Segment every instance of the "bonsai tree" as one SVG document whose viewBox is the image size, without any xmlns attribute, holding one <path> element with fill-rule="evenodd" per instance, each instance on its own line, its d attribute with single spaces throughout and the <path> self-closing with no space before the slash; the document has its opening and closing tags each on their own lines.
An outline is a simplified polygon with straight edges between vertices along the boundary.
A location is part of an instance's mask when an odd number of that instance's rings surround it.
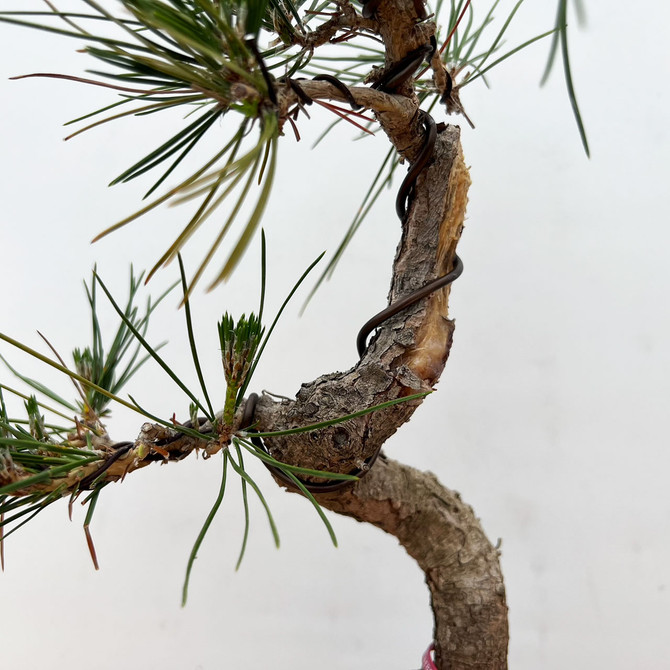
<svg viewBox="0 0 670 670">
<path fill-rule="evenodd" d="M 309 500 L 336 543 L 326 509 L 374 525 L 396 537 L 426 576 L 435 623 L 432 646 L 424 655 L 424 668 L 507 668 L 507 607 L 498 549 L 486 537 L 472 509 L 434 476 L 386 457 L 381 448 L 434 391 L 447 362 L 455 329 L 448 309 L 451 286 L 464 269 L 456 250 L 463 230 L 470 179 L 457 125 L 447 124 L 447 114 L 471 125 L 462 91 L 526 45 L 545 37 L 553 40 L 550 61 L 561 46 L 568 88 L 585 148 L 586 140 L 575 102 L 567 56 L 566 1 L 560 0 L 555 26 L 511 48 L 503 47 L 505 34 L 522 2 L 496 24 L 495 1 L 478 17 L 469 0 L 427 8 L 421 0 L 387 0 L 303 2 L 287 0 L 123 0 L 112 4 L 84 0 L 65 12 L 53 5 L 0 13 L 3 22 L 36 28 L 74 38 L 88 57 L 86 73 L 35 72 L 24 76 L 73 80 L 113 94 L 101 108 L 77 117 L 69 137 L 110 122 L 136 116 L 135 124 L 178 112 L 175 132 L 113 180 L 114 185 L 154 175 L 140 209 L 93 233 L 97 241 L 173 203 L 186 221 L 174 239 L 152 233 L 153 265 L 146 274 L 131 271 L 127 295 L 119 299 L 96 269 L 85 285 L 92 334 L 88 344 L 77 331 L 70 359 L 44 334 L 42 351 L 3 332 L 5 372 L 0 379 L 0 505 L 3 556 L 8 537 L 49 506 L 65 500 L 87 504 L 84 528 L 93 564 L 99 564 L 90 529 L 94 511 L 108 486 L 134 479 L 146 466 L 183 460 L 194 453 L 222 463 L 220 490 L 190 553 L 182 596 L 185 604 L 195 558 L 234 476 L 242 492 L 244 527 L 238 568 L 248 546 L 250 498 L 256 496 L 265 510 L 276 542 L 279 534 L 267 500 L 267 481 L 259 482 L 249 462 L 263 463 L 278 485 Z M 322 132 L 347 121 L 356 135 L 384 134 L 390 146 L 379 170 L 370 174 L 366 194 L 339 247 L 320 265 L 323 255 L 299 271 L 277 311 L 269 316 L 265 298 L 275 286 L 268 278 L 269 249 L 260 226 L 282 167 L 281 145 L 300 139 L 318 106 L 332 116 Z M 345 372 L 326 373 L 303 383 L 293 399 L 254 389 L 256 369 L 286 305 L 307 280 L 317 301 L 322 280 L 330 276 L 372 207 L 395 176 L 395 219 L 388 227 L 398 240 L 387 306 L 362 325 L 356 339 L 359 360 Z M 252 267 L 260 282 L 243 315 L 217 314 L 215 326 L 191 315 L 202 286 L 216 292 L 242 266 L 247 273 Z M 178 292 L 191 372 L 182 373 L 150 336 L 149 321 L 162 301 Z M 180 407 L 156 408 L 147 389 L 130 390 L 131 379 L 150 360 L 183 395 Z M 70 379 L 73 398 L 17 366 L 14 348 Z M 198 341 L 207 327 L 215 330 L 224 375 L 202 362 Z M 141 305 L 144 283 L 177 267 L 178 283 Z M 135 431 L 120 437 L 109 418 L 115 406 L 139 415 Z M 210 223 L 215 230 L 204 253 L 192 266 L 185 259 L 196 233 Z M 111 330 L 101 304 L 110 305 L 118 320 Z M 221 396 L 212 392 L 213 377 L 226 380 Z M 295 272 L 289 262 L 282 274 Z M 246 260 L 256 252 L 258 264 Z"/>
</svg>

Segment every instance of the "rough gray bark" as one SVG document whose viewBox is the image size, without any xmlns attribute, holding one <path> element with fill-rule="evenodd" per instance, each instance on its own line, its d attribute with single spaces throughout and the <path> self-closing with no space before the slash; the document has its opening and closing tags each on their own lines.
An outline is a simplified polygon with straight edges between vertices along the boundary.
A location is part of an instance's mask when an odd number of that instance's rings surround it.
<svg viewBox="0 0 670 670">
<path fill-rule="evenodd" d="M 460 495 L 443 487 L 432 473 L 419 471 L 389 459 L 380 458 L 370 473 L 350 490 L 338 495 L 330 494 L 319 496 L 320 503 L 339 513 L 370 523 L 395 536 L 424 572 L 431 595 L 431 603 L 435 618 L 434 638 L 437 668 L 474 668 L 494 670 L 507 668 L 507 611 L 503 581 L 498 559 L 498 551 L 488 541 L 472 509 L 462 501 Z"/>
</svg>

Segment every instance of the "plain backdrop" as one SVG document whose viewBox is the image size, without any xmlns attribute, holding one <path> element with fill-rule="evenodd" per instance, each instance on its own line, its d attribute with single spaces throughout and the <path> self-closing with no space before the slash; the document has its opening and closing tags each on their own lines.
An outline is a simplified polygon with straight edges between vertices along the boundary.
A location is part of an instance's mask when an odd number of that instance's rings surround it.
<svg viewBox="0 0 670 670">
<path fill-rule="evenodd" d="M 569 29 L 575 83 L 593 154 L 584 157 L 559 66 L 544 89 L 537 88 L 549 46 L 545 39 L 494 70 L 488 90 L 480 81 L 463 90 L 462 100 L 478 129 L 463 128 L 463 144 L 473 181 L 461 253 L 466 270 L 453 289 L 451 312 L 457 323 L 454 347 L 439 389 L 385 447 L 388 455 L 435 473 L 474 507 L 492 541 L 501 540 L 511 624 L 510 664 L 515 670 L 670 669 L 670 420 L 668 134 L 668 3 L 646 0 L 631 8 L 596 0 L 586 3 L 587 26 Z M 0 577 L 0 666 L 14 670 L 53 668 L 200 670 L 246 667 L 300 670 L 415 669 L 431 638 L 432 620 L 422 574 L 393 537 L 345 518 L 329 515 L 340 541 L 336 550 L 309 503 L 276 487 L 261 465 L 249 464 L 273 511 L 283 544 L 275 551 L 263 509 L 253 500 L 250 544 L 239 572 L 233 571 L 244 531 L 239 486 L 234 479 L 195 565 L 187 608 L 180 608 L 180 591 L 189 550 L 218 490 L 221 460 L 190 458 L 176 465 L 149 467 L 104 490 L 91 527 L 102 569 L 93 570 L 82 530 L 85 510 L 79 507 L 69 523 L 66 502 L 54 504 L 6 542 L 6 570 Z M 188 208 L 163 210 L 91 246 L 92 235 L 134 210 L 150 181 L 106 188 L 114 177 L 180 127 L 179 114 L 107 125 L 66 143 L 62 123 L 115 100 L 113 92 L 55 80 L 8 81 L 9 76 L 34 72 L 80 73 L 93 63 L 68 39 L 0 24 L 0 266 L 3 280 L 0 330 L 44 351 L 37 328 L 65 355 L 89 341 L 89 321 L 83 286 L 95 262 L 117 297 L 125 296 L 129 267 L 149 268 L 188 216 Z M 331 116 L 317 112 L 301 122 L 302 142 L 289 134 L 281 140 L 278 178 L 264 223 L 269 255 L 269 314 L 274 311 L 300 273 L 322 250 L 334 251 L 388 147 L 382 134 L 355 143 L 356 131 L 342 123 L 314 152 L 310 146 Z M 267 349 L 252 388 L 293 396 L 302 382 L 356 363 L 355 336 L 361 324 L 384 305 L 399 226 L 393 210 L 394 188 L 383 197 L 353 242 L 334 278 L 321 289 L 302 318 L 297 315 L 306 290 L 292 304 Z M 232 281 L 211 293 L 197 292 L 193 302 L 200 348 L 213 394 L 221 399 L 223 383 L 216 343 L 216 321 L 226 309 L 237 315 L 258 305 L 258 237 Z M 186 418 L 188 402 L 162 371 L 149 363 L 127 390 L 154 412 Z M 195 384 L 176 296 L 158 310 L 150 334 L 152 341 L 170 340 L 162 353 L 185 379 Z M 508 48 L 552 27 L 556 2 L 525 2 L 510 29 Z M 12 364 L 70 394 L 69 383 L 3 343 L 0 351 Z M 134 439 L 142 419 L 119 410 L 109 428 L 117 440 Z M 217 220 L 184 251 L 186 266 L 195 269 Z M 178 277 L 171 265 L 147 287 L 155 295 Z M 2 3 L 2 9 L 24 8 L 19 0 Z M 111 311 L 103 311 L 105 324 L 115 324 Z M 477 2 L 480 17 L 490 3 Z M 4 369 L 0 379 L 15 383 Z"/>
</svg>

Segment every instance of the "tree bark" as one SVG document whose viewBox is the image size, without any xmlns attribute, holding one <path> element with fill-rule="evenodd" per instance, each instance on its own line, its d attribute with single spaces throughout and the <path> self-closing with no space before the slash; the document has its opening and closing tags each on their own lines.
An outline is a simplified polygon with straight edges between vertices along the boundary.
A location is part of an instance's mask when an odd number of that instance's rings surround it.
<svg viewBox="0 0 670 670">
<path fill-rule="evenodd" d="M 460 494 L 443 487 L 431 472 L 422 472 L 389 459 L 380 458 L 369 474 L 352 488 L 340 494 L 325 494 L 318 497 L 319 503 L 334 511 L 374 525 L 395 536 L 424 572 L 430 592 L 435 621 L 434 637 L 437 667 L 441 669 L 462 669 L 501 670 L 507 667 L 507 610 L 504 587 L 497 549 L 489 543 L 471 507 L 461 500 Z"/>
<path fill-rule="evenodd" d="M 420 472 L 381 457 L 366 477 L 347 489 L 334 493 L 317 494 L 319 503 L 329 509 L 375 525 L 396 536 L 426 574 L 435 620 L 435 651 L 438 670 L 505 669 L 508 643 L 506 599 L 497 550 L 488 542 L 471 508 L 462 502 L 459 495 L 441 486 L 433 474 Z M 387 401 L 434 388 L 447 361 L 455 325 L 448 317 L 449 286 L 392 318 L 381 327 L 358 364 L 346 372 L 327 375 L 302 386 L 295 399 L 278 402 L 268 395 L 261 397 L 256 410 L 259 431 L 276 431 L 335 418 Z M 395 301 L 449 270 L 463 226 L 470 177 L 463 161 L 458 127 L 446 126 L 438 136 L 432 163 L 418 178 L 409 214 L 403 223 L 401 239 L 395 259 L 389 302 Z M 266 438 L 266 446 L 275 459 L 313 469 L 348 472 L 360 467 L 413 413 L 420 403 L 413 400 L 316 432 Z"/>
</svg>

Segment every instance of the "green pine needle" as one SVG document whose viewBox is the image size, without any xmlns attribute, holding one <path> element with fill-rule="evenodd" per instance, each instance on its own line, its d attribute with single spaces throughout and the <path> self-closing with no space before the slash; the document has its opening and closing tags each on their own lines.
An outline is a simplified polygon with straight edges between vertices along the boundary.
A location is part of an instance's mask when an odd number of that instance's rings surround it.
<svg viewBox="0 0 670 670">
<path fill-rule="evenodd" d="M 186 605 L 188 597 L 188 588 L 192 569 L 199 549 L 211 524 L 221 505 L 225 493 L 227 477 L 227 468 L 229 460 L 228 450 L 224 450 L 222 460 L 222 476 L 218 494 L 212 507 L 197 537 L 190 554 L 188 560 L 185 578 L 182 590 L 182 608 Z"/>
<path fill-rule="evenodd" d="M 159 365 L 175 383 L 189 398 L 194 403 L 200 408 L 210 421 L 214 421 L 214 417 L 202 404 L 178 376 L 158 354 L 156 350 L 152 347 L 148 343 L 140 332 L 116 302 L 102 280 L 96 272 L 95 276 L 97 281 L 113 307 L 128 329 L 139 343 L 147 352 Z"/>
<path fill-rule="evenodd" d="M 245 554 L 250 528 L 250 522 L 249 507 L 247 491 L 247 483 L 244 478 L 240 478 L 244 511 L 245 524 L 243 538 L 239 555 L 235 568 L 238 572 Z M 239 445 L 236 442 L 235 446 L 240 467 L 244 470 L 244 464 L 242 452 Z"/>
<path fill-rule="evenodd" d="M 241 464 L 237 464 L 231 456 L 230 461 L 232 467 L 243 480 L 254 490 L 266 513 L 276 548 L 280 548 L 280 537 L 272 514 L 268 504 L 260 489 L 254 480 L 244 469 Z"/>
</svg>

